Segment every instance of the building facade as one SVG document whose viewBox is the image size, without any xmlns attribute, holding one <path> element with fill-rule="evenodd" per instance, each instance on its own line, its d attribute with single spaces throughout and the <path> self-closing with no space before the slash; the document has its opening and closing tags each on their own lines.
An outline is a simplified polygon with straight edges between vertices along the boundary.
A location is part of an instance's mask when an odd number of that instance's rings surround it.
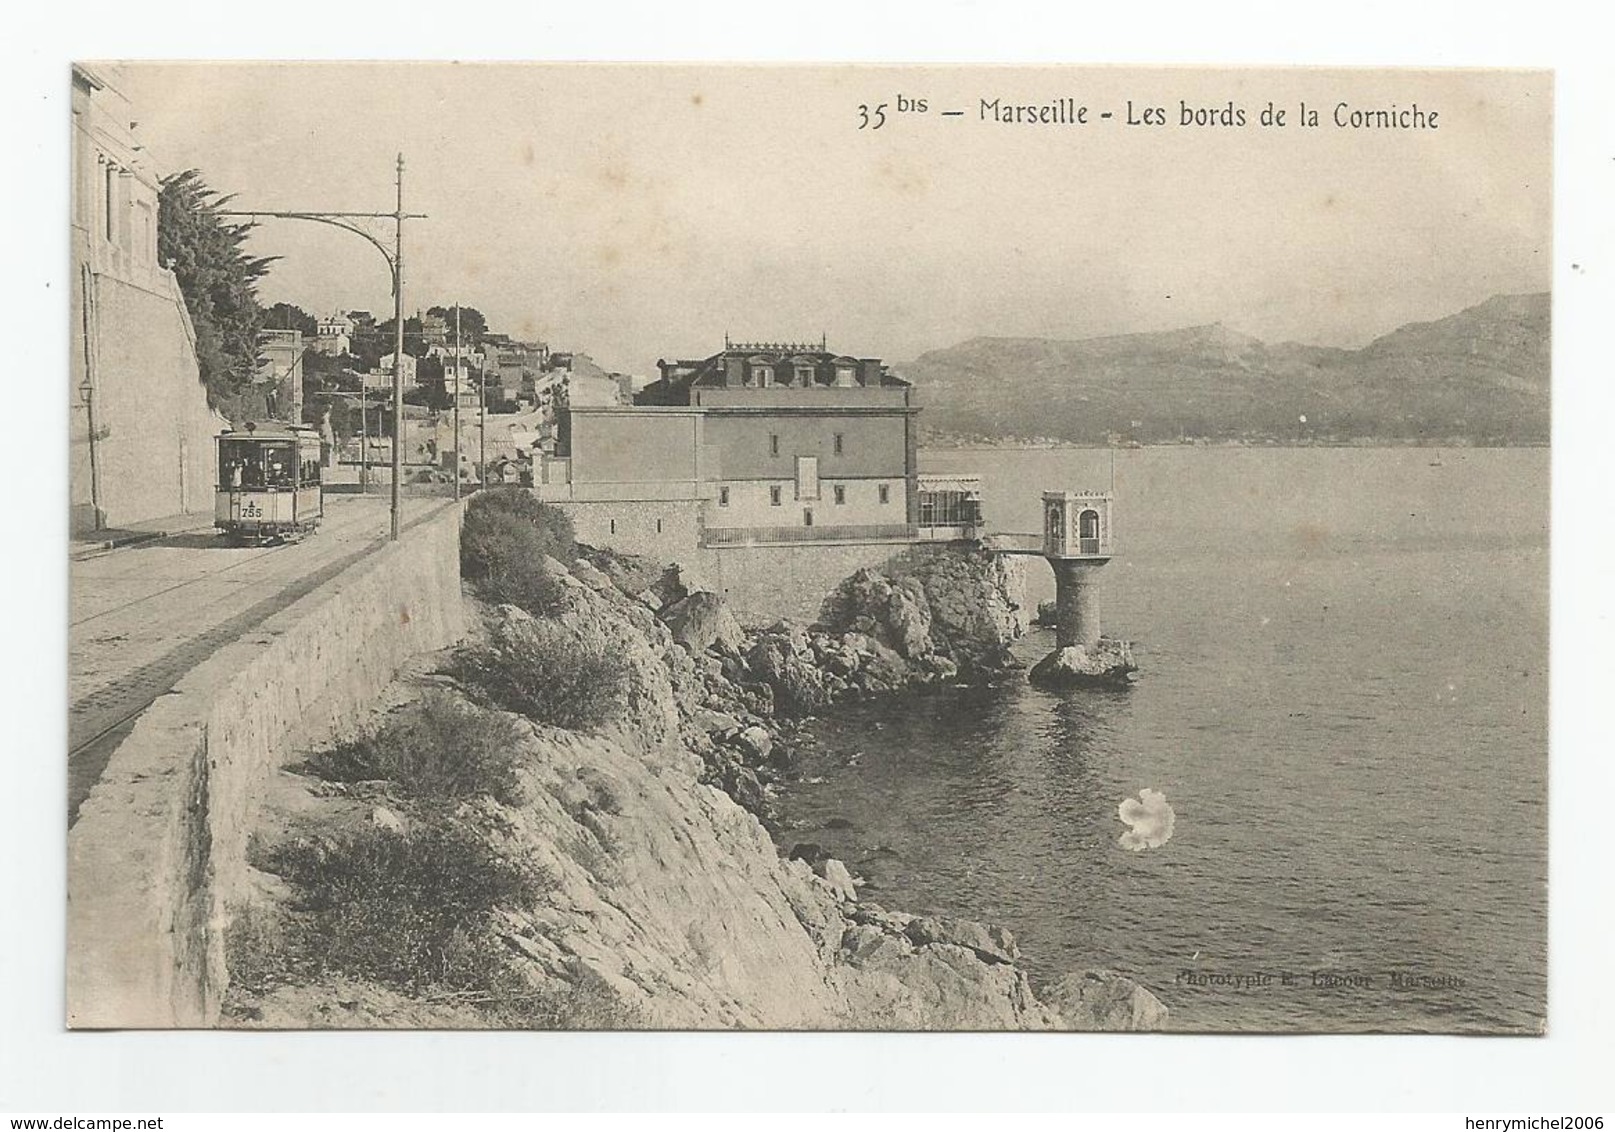
<svg viewBox="0 0 1615 1132">
<path fill-rule="evenodd" d="M 916 415 L 909 385 L 876 359 L 834 354 L 820 345 L 726 343 L 723 352 L 698 361 L 658 362 L 661 376 L 635 396 L 641 406 L 683 404 L 702 411 L 714 493 L 708 524 L 712 540 L 752 539 L 760 529 L 780 539 L 816 537 L 896 536 L 919 521 Z"/>
<path fill-rule="evenodd" d="M 305 348 L 301 331 L 294 329 L 264 329 L 259 332 L 257 345 L 259 364 L 255 379 L 265 390 L 265 400 L 270 417 L 292 423 L 301 423 L 303 396 L 303 357 Z"/>
<path fill-rule="evenodd" d="M 916 540 L 920 506 L 915 417 L 910 387 L 877 360 L 838 356 L 820 346 L 727 344 L 722 352 L 702 360 L 659 363 L 662 376 L 639 392 L 634 406 L 569 404 L 558 412 L 556 458 L 541 474 L 540 494 L 569 501 L 580 539 L 674 558 L 698 548 L 752 545 Z"/>
<path fill-rule="evenodd" d="M 209 408 L 198 367 L 194 328 L 174 274 L 158 260 L 158 172 L 149 162 L 130 125 L 137 114 L 120 88 L 122 74 L 115 65 L 75 65 L 71 72 L 72 201 L 70 239 L 72 262 L 70 380 L 70 520 L 73 531 L 87 531 L 212 507 L 215 437 L 228 423 Z"/>
<path fill-rule="evenodd" d="M 349 316 L 340 312 L 336 312 L 325 316 L 317 320 L 317 332 L 314 340 L 309 347 L 320 355 L 339 356 L 351 353 L 352 339 L 355 323 Z"/>
<path fill-rule="evenodd" d="M 376 369 L 365 376 L 364 385 L 366 389 L 391 389 L 393 382 L 394 354 L 388 353 L 379 359 Z M 418 360 L 406 351 L 402 357 L 401 365 L 403 384 L 406 391 L 418 388 Z"/>
</svg>

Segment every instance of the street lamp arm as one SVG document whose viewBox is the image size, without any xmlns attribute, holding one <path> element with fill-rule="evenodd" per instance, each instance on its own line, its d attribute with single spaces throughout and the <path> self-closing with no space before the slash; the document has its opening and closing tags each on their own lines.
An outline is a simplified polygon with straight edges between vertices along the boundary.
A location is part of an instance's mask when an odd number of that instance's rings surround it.
<svg viewBox="0 0 1615 1132">
<path fill-rule="evenodd" d="M 393 255 L 380 240 L 350 220 L 360 218 L 389 219 L 396 217 L 394 213 L 322 213 L 254 210 L 222 210 L 219 215 L 252 218 L 264 217 L 278 219 L 302 220 L 321 223 L 348 231 L 365 239 L 382 255 L 387 264 L 396 284 L 398 268 Z M 414 219 L 425 218 L 423 214 L 407 214 L 406 218 Z"/>
<path fill-rule="evenodd" d="M 394 305 L 393 415 L 390 540 L 398 541 L 401 530 L 401 506 L 402 454 L 404 438 L 403 385 L 404 335 L 402 249 L 403 226 L 404 220 L 425 218 L 423 214 L 411 214 L 404 211 L 403 179 L 404 157 L 400 152 L 397 159 L 395 210 L 389 213 L 329 212 L 279 210 L 220 210 L 217 215 L 256 218 L 260 217 L 311 221 L 342 229 L 362 237 L 380 252 L 389 267 Z M 394 248 L 392 252 L 378 239 L 353 222 L 360 219 L 392 219 L 394 223 Z"/>
</svg>

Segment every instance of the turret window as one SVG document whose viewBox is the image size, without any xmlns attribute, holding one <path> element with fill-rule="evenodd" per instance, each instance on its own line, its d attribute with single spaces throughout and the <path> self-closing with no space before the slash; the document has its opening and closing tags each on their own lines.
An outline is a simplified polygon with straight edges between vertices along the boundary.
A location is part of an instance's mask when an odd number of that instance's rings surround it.
<svg viewBox="0 0 1615 1132">
<path fill-rule="evenodd" d="M 1080 542 L 1080 552 L 1084 554 L 1099 554 L 1099 515 L 1097 511 L 1092 509 L 1085 509 L 1078 515 L 1078 535 Z"/>
</svg>

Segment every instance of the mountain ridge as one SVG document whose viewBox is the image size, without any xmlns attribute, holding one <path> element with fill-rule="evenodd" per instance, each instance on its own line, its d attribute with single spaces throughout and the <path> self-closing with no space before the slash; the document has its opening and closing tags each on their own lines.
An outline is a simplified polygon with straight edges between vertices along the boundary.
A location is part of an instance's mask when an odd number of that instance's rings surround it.
<svg viewBox="0 0 1615 1132">
<path fill-rule="evenodd" d="M 1537 445 L 1548 441 L 1551 295 L 1545 293 L 1501 294 L 1441 318 L 1404 324 L 1357 349 L 1289 342 L 1269 343 L 1217 322 L 1159 331 L 1074 339 L 979 335 L 895 367 L 916 384 L 922 432 L 928 440 L 1047 440 L 1079 443 L 1252 442 L 1326 443 L 1375 441 Z"/>
</svg>

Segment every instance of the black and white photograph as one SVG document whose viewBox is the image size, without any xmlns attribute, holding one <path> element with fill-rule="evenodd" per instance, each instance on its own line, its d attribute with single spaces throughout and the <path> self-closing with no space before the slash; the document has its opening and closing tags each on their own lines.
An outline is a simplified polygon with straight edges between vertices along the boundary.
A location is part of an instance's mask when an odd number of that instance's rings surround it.
<svg viewBox="0 0 1615 1132">
<path fill-rule="evenodd" d="M 1548 1005 L 1548 636 L 1554 76 L 1538 69 L 158 62 L 72 64 L 66 1022 L 68 1029 L 1097 1031 L 1542 1035 Z"/>
</svg>

